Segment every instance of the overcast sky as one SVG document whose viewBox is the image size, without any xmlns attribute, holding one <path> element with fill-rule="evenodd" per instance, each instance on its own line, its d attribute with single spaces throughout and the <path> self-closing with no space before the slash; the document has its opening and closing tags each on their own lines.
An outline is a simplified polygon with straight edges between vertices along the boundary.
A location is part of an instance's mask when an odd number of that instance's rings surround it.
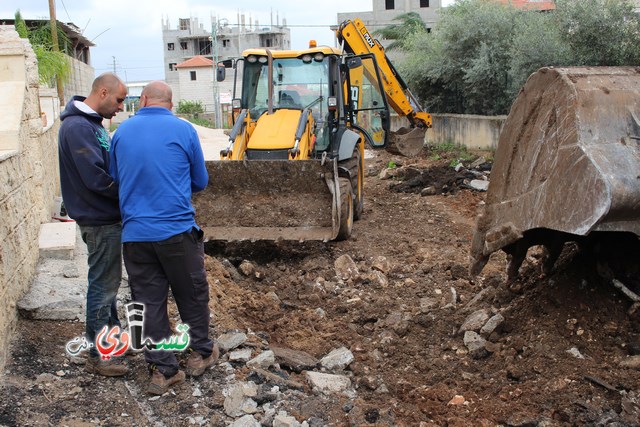
<svg viewBox="0 0 640 427">
<path fill-rule="evenodd" d="M 372 0 L 323 0 L 319 1 L 263 0 L 109 0 L 56 0 L 56 16 L 60 22 L 71 22 L 81 28 L 85 37 L 97 45 L 91 49 L 92 64 L 97 74 L 114 69 L 126 81 L 140 81 L 164 79 L 162 35 L 162 20 L 168 18 L 173 29 L 177 26 L 179 18 L 197 17 L 207 30 L 211 31 L 211 15 L 227 20 L 231 24 L 237 23 L 237 13 L 245 14 L 248 23 L 249 15 L 252 21 L 259 20 L 260 26 L 285 19 L 291 30 L 292 48 L 299 49 L 306 47 L 309 39 L 316 39 L 319 44 L 334 45 L 334 36 L 328 26 L 336 24 L 337 12 L 356 12 L 372 10 Z M 24 19 L 48 19 L 49 11 L 47 0 L 1 0 L 0 5 L 0 18 L 12 18 L 19 8 Z M 454 2 L 445 0 L 443 4 Z"/>
</svg>

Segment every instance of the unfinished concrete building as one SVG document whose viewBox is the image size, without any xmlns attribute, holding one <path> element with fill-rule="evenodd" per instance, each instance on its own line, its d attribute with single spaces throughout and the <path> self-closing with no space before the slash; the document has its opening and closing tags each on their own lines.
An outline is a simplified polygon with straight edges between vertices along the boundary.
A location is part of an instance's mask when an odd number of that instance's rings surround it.
<svg viewBox="0 0 640 427">
<path fill-rule="evenodd" d="M 172 28 L 168 19 L 163 21 L 163 44 L 165 71 L 165 81 L 172 87 L 174 104 L 178 105 L 179 101 L 201 101 L 208 110 L 212 108 L 214 96 L 212 87 L 217 86 L 222 105 L 230 101 L 233 79 L 233 73 L 229 69 L 225 80 L 214 86 L 214 71 L 212 66 L 202 68 L 203 60 L 187 62 L 200 56 L 227 67 L 231 66 L 231 59 L 238 58 L 244 49 L 262 47 L 277 49 L 291 49 L 290 29 L 286 26 L 286 20 L 276 19 L 275 24 L 261 25 L 257 20 L 253 21 L 242 14 L 238 14 L 236 23 L 232 23 L 227 19 L 212 17 L 210 26 L 206 27 L 195 18 L 179 18 L 177 28 Z M 180 75 L 186 72 L 188 76 L 188 87 L 184 87 L 185 77 Z M 191 99 L 194 93 L 200 94 L 198 99 Z"/>
</svg>

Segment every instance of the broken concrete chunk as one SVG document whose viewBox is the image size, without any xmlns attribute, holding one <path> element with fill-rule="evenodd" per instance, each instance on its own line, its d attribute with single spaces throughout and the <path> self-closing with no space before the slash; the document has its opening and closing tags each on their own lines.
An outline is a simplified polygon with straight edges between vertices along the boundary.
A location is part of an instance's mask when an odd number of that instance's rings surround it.
<svg viewBox="0 0 640 427">
<path fill-rule="evenodd" d="M 333 350 L 328 354 L 320 360 L 320 364 L 327 369 L 331 370 L 336 369 L 343 370 L 355 359 L 351 351 L 345 347 L 341 347 Z"/>
<path fill-rule="evenodd" d="M 470 355 L 475 359 L 485 358 L 489 353 L 486 349 L 486 340 L 477 333 L 473 331 L 466 331 L 464 337 L 464 343 L 468 350 Z"/>
<path fill-rule="evenodd" d="M 351 381 L 347 376 L 341 375 L 328 374 L 310 371 L 306 371 L 305 376 L 313 388 L 323 393 L 329 394 L 347 391 L 351 386 Z"/>
<path fill-rule="evenodd" d="M 480 330 L 480 334 L 485 337 L 490 335 L 503 324 L 505 319 L 502 315 L 498 313 L 490 318 L 486 323 Z"/>
<path fill-rule="evenodd" d="M 236 332 L 234 333 L 226 333 L 218 337 L 217 341 L 219 345 L 220 349 L 226 352 L 236 348 L 243 344 L 247 341 L 247 336 L 243 333 Z"/>
<path fill-rule="evenodd" d="M 336 259 L 334 265 L 336 276 L 343 280 L 355 279 L 359 275 L 358 269 L 354 261 L 350 256 L 345 254 Z"/>
<path fill-rule="evenodd" d="M 470 331 L 479 331 L 485 324 L 489 319 L 489 311 L 486 309 L 481 309 L 472 313 L 463 323 L 459 330 L 459 333 Z"/>
<path fill-rule="evenodd" d="M 295 372 L 301 372 L 304 370 L 314 369 L 318 364 L 318 360 L 306 352 L 293 350 L 286 348 L 270 347 L 280 365 Z"/>
<path fill-rule="evenodd" d="M 261 368 L 265 369 L 271 366 L 275 363 L 275 356 L 273 351 L 269 350 L 263 352 L 253 359 L 247 362 L 247 366 L 255 368 Z"/>
</svg>

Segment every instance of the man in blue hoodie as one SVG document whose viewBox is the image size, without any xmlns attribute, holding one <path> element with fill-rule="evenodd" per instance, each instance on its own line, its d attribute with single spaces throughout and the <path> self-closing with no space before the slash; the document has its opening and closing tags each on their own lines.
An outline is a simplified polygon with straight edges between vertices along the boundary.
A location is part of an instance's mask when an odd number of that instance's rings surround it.
<svg viewBox="0 0 640 427">
<path fill-rule="evenodd" d="M 197 377 L 214 364 L 218 358 L 219 349 L 209 337 L 209 290 L 204 263 L 203 233 L 195 222 L 195 211 L 191 202 L 192 193 L 203 190 L 208 182 L 208 175 L 198 135 L 192 125 L 172 114 L 172 92 L 170 87 L 162 81 L 153 81 L 142 90 L 140 108 L 135 116 L 122 123 L 114 135 L 111 153 L 111 173 L 119 186 L 123 228 L 122 236 L 124 260 L 134 301 L 144 304 L 143 335 L 156 344 L 172 336 L 167 310 L 168 293 L 171 288 L 182 322 L 189 326 L 189 355 L 186 365 L 186 374 Z M 146 349 L 145 358 L 152 372 L 147 393 L 161 395 L 171 386 L 185 380 L 185 374 L 172 351 Z"/>
<path fill-rule="evenodd" d="M 106 72 L 95 79 L 88 97 L 73 96 L 61 114 L 62 123 L 59 132 L 59 160 L 62 197 L 69 216 L 75 220 L 80 227 L 81 235 L 88 248 L 88 284 L 86 304 L 86 337 L 95 346 L 90 349 L 86 365 L 87 372 L 108 376 L 122 376 L 128 372 L 127 366 L 111 361 L 101 360 L 95 347 L 96 336 L 105 325 L 119 325 L 115 302 L 121 279 L 121 219 L 118 200 L 118 187 L 109 173 L 109 152 L 111 143 L 109 134 L 102 124 L 103 119 L 109 119 L 122 110 L 127 91 L 126 85 L 114 74 Z"/>
</svg>

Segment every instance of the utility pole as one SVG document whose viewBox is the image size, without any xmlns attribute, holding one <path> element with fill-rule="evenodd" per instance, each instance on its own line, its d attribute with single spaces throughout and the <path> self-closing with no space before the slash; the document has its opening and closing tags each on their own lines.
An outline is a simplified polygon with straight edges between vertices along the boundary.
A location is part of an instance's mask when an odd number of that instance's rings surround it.
<svg viewBox="0 0 640 427">
<path fill-rule="evenodd" d="M 57 28 L 57 23 L 54 0 L 49 0 L 50 23 L 51 31 L 53 45 L 53 49 L 56 53 L 60 51 L 59 46 Z M 61 77 L 57 74 L 56 79 L 57 93 L 59 98 L 60 106 L 65 106 L 64 97 L 64 92 L 63 83 Z"/>
<path fill-rule="evenodd" d="M 217 17 L 212 23 L 212 43 L 213 75 L 213 97 L 214 107 L 215 121 L 215 125 L 218 129 L 222 128 L 221 116 L 221 112 L 219 92 L 219 86 L 217 78 L 218 64 L 218 53 L 217 30 Z"/>
<path fill-rule="evenodd" d="M 116 74 L 116 60 L 115 56 L 112 56 L 113 60 L 113 73 Z"/>
</svg>

